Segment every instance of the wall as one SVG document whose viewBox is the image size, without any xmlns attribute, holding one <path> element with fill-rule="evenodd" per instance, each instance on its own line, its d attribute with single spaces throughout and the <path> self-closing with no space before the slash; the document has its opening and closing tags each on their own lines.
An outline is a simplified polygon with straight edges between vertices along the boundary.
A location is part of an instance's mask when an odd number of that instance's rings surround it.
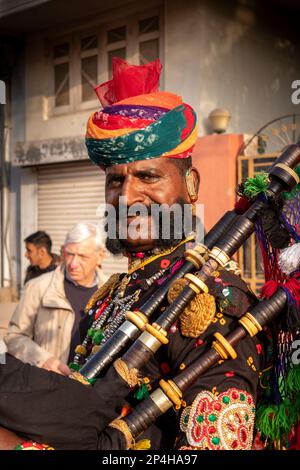
<svg viewBox="0 0 300 470">
<path fill-rule="evenodd" d="M 290 14 L 290 18 L 286 18 L 287 11 L 276 11 L 271 2 L 256 2 L 257 6 L 256 10 L 240 6 L 237 1 L 181 0 L 165 0 L 165 55 L 167 59 L 165 67 L 166 87 L 183 95 L 185 100 L 194 106 L 200 118 L 200 136 L 205 133 L 208 115 L 216 107 L 226 107 L 232 115 L 229 132 L 236 133 L 252 133 L 272 119 L 288 113 L 300 113 L 300 106 L 293 105 L 290 98 L 292 81 L 300 78 L 300 38 L 296 21 L 297 15 Z"/>
<path fill-rule="evenodd" d="M 200 187 L 198 203 L 204 205 L 204 225 L 207 232 L 223 215 L 227 211 L 233 209 L 236 199 L 235 189 L 236 185 L 236 156 L 240 147 L 243 142 L 243 135 L 226 134 L 224 135 L 210 135 L 198 139 L 193 155 L 193 163 L 200 173 Z"/>
</svg>

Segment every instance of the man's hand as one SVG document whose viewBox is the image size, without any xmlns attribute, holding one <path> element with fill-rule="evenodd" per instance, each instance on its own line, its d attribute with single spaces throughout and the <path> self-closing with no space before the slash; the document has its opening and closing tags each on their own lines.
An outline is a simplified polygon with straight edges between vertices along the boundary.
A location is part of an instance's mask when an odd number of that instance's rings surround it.
<svg viewBox="0 0 300 470">
<path fill-rule="evenodd" d="M 68 366 L 58 359 L 54 357 L 50 357 L 41 367 L 45 369 L 63 375 L 68 376 L 72 373 Z"/>
<path fill-rule="evenodd" d="M 22 442 L 22 439 L 12 432 L 4 428 L 0 427 L 0 450 L 14 450 L 16 446 Z"/>
</svg>

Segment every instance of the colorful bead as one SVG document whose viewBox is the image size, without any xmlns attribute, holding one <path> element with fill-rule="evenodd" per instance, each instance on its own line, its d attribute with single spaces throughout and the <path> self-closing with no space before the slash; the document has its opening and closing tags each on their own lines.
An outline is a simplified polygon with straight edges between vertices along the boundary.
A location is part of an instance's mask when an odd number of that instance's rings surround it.
<svg viewBox="0 0 300 470">
<path fill-rule="evenodd" d="M 95 332 L 93 336 L 93 341 L 95 345 L 99 345 L 104 337 L 103 331 L 101 330 L 99 330 Z"/>
<path fill-rule="evenodd" d="M 214 445 L 218 445 L 220 443 L 220 439 L 218 437 L 214 437 L 212 440 L 212 442 Z"/>
<path fill-rule="evenodd" d="M 75 349 L 75 353 L 81 355 L 81 356 L 85 356 L 87 354 L 87 350 L 86 350 L 85 346 L 81 345 L 78 345 Z"/>
</svg>

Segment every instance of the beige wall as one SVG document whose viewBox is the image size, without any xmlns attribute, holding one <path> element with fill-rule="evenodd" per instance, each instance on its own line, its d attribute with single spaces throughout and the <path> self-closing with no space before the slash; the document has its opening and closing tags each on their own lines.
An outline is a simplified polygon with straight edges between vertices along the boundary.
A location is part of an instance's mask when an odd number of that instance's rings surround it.
<svg viewBox="0 0 300 470">
<path fill-rule="evenodd" d="M 186 101 L 195 107 L 200 121 L 200 136 L 205 133 L 208 115 L 215 107 L 226 107 L 230 112 L 232 117 L 228 131 L 234 133 L 253 133 L 270 120 L 288 113 L 300 113 L 300 105 L 293 105 L 290 98 L 292 81 L 300 78 L 300 37 L 296 23 L 292 26 L 292 16 L 286 19 L 287 10 L 278 13 L 270 1 L 263 11 L 264 2 L 256 2 L 260 9 L 256 13 L 237 4 L 243 2 L 200 0 L 166 0 L 165 15 L 165 45 L 166 69 L 165 80 L 166 88 L 181 93 Z"/>
</svg>

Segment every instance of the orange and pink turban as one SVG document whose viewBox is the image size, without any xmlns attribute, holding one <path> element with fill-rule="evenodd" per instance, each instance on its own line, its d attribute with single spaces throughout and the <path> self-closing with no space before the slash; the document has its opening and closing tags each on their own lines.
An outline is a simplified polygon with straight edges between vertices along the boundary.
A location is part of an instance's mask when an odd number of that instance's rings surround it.
<svg viewBox="0 0 300 470">
<path fill-rule="evenodd" d="M 140 66 L 130 65 L 122 59 L 115 57 L 113 61 L 113 79 L 98 86 L 95 90 L 104 109 L 92 114 L 88 121 L 86 137 L 86 144 L 89 156 L 93 162 L 102 167 L 161 157 L 180 158 L 186 158 L 190 156 L 197 139 L 197 132 L 196 115 L 193 109 L 182 101 L 181 97 L 173 93 L 158 91 L 158 84 L 162 66 L 159 60 Z"/>
</svg>

